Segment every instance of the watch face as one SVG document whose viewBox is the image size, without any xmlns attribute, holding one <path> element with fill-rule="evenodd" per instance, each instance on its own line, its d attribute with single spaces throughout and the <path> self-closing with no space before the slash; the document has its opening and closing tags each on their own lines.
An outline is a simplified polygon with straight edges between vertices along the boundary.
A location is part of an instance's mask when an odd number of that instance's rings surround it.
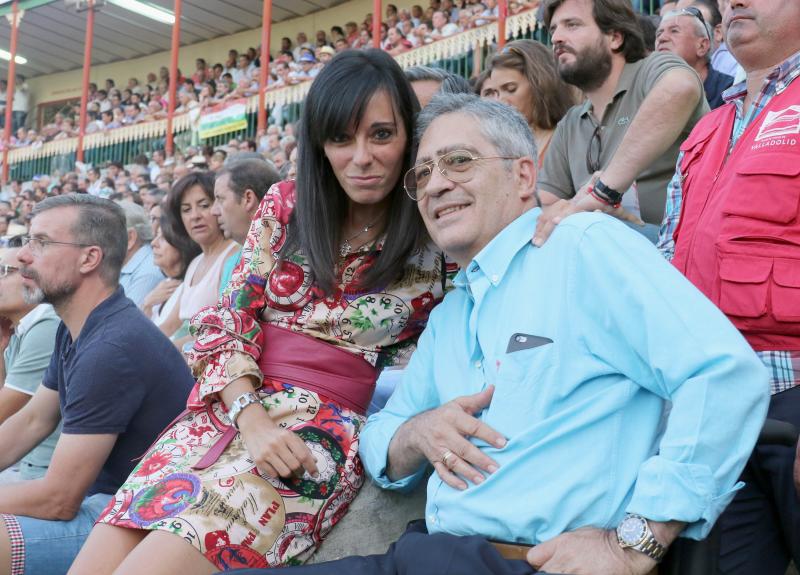
<svg viewBox="0 0 800 575">
<path fill-rule="evenodd" d="M 633 516 L 629 516 L 624 519 L 617 529 L 619 539 L 627 546 L 634 546 L 640 543 L 644 538 L 646 534 L 646 521 L 642 518 Z"/>
</svg>

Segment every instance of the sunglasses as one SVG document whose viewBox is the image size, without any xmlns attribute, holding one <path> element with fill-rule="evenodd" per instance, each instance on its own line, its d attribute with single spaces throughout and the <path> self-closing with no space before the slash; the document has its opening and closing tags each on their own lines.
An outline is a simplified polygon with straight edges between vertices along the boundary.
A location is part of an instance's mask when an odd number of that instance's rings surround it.
<svg viewBox="0 0 800 575">
<path fill-rule="evenodd" d="M 706 22 L 701 11 L 697 8 L 693 6 L 689 6 L 679 10 L 679 13 L 692 16 L 698 19 L 703 26 L 706 35 L 711 41 L 711 37 L 708 24 Z"/>
</svg>

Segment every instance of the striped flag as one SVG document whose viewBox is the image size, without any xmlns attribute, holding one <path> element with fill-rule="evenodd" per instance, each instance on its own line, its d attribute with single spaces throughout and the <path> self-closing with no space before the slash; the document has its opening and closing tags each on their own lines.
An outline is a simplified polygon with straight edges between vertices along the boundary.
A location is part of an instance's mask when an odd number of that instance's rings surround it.
<svg viewBox="0 0 800 575">
<path fill-rule="evenodd" d="M 200 117 L 199 130 L 199 138 L 205 139 L 222 134 L 247 129 L 246 105 L 247 101 L 245 98 L 222 103 L 212 107 L 202 113 Z"/>
</svg>

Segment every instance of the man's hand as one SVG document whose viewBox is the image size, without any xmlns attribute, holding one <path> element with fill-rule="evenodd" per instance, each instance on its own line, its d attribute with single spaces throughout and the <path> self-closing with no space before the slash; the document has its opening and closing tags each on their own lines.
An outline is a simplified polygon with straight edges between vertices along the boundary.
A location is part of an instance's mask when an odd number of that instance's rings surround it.
<svg viewBox="0 0 800 575">
<path fill-rule="evenodd" d="M 651 572 L 657 565 L 656 561 L 637 551 L 630 549 L 623 549 L 619 546 L 615 532 L 593 528 L 583 528 L 572 532 L 564 533 L 531 549 L 527 556 L 528 562 L 538 570 L 551 573 L 568 573 L 572 575 L 645 575 Z"/>
<path fill-rule="evenodd" d="M 457 398 L 435 409 L 422 413 L 409 421 L 409 447 L 416 450 L 432 463 L 442 480 L 452 487 L 461 490 L 467 489 L 468 485 L 462 478 L 466 478 L 475 485 L 484 482 L 484 472 L 493 473 L 498 467 L 497 463 L 467 439 L 471 437 L 482 440 L 499 449 L 505 446 L 506 440 L 502 435 L 478 419 L 474 415 L 489 405 L 495 388 L 491 386 L 478 393 Z"/>
<path fill-rule="evenodd" d="M 556 226 L 565 218 L 572 214 L 582 212 L 601 211 L 622 220 L 643 226 L 644 222 L 638 217 L 619 206 L 615 208 L 598 200 L 588 192 L 600 178 L 601 172 L 595 172 L 587 183 L 569 200 L 561 199 L 544 207 L 538 219 L 532 242 L 535 246 L 540 247 L 546 242 Z"/>
<path fill-rule="evenodd" d="M 253 404 L 242 411 L 238 420 L 241 435 L 249 454 L 254 460 L 259 471 L 269 476 L 286 478 L 302 476 L 305 470 L 313 477 L 319 476 L 315 458 L 300 436 L 290 430 L 282 428 L 275 424 L 260 404 Z"/>
</svg>

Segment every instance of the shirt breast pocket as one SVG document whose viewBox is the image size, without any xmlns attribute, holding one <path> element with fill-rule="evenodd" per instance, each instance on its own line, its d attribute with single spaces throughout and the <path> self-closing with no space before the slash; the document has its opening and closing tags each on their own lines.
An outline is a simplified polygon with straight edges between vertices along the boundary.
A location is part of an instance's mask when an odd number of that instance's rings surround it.
<svg viewBox="0 0 800 575">
<path fill-rule="evenodd" d="M 485 422 L 509 439 L 517 435 L 541 419 L 546 412 L 547 396 L 551 393 L 541 384 L 551 380 L 556 348 L 552 342 L 534 348 L 517 351 L 503 355 L 497 361 L 494 380 L 495 388 L 491 403 L 483 418 Z"/>
</svg>

